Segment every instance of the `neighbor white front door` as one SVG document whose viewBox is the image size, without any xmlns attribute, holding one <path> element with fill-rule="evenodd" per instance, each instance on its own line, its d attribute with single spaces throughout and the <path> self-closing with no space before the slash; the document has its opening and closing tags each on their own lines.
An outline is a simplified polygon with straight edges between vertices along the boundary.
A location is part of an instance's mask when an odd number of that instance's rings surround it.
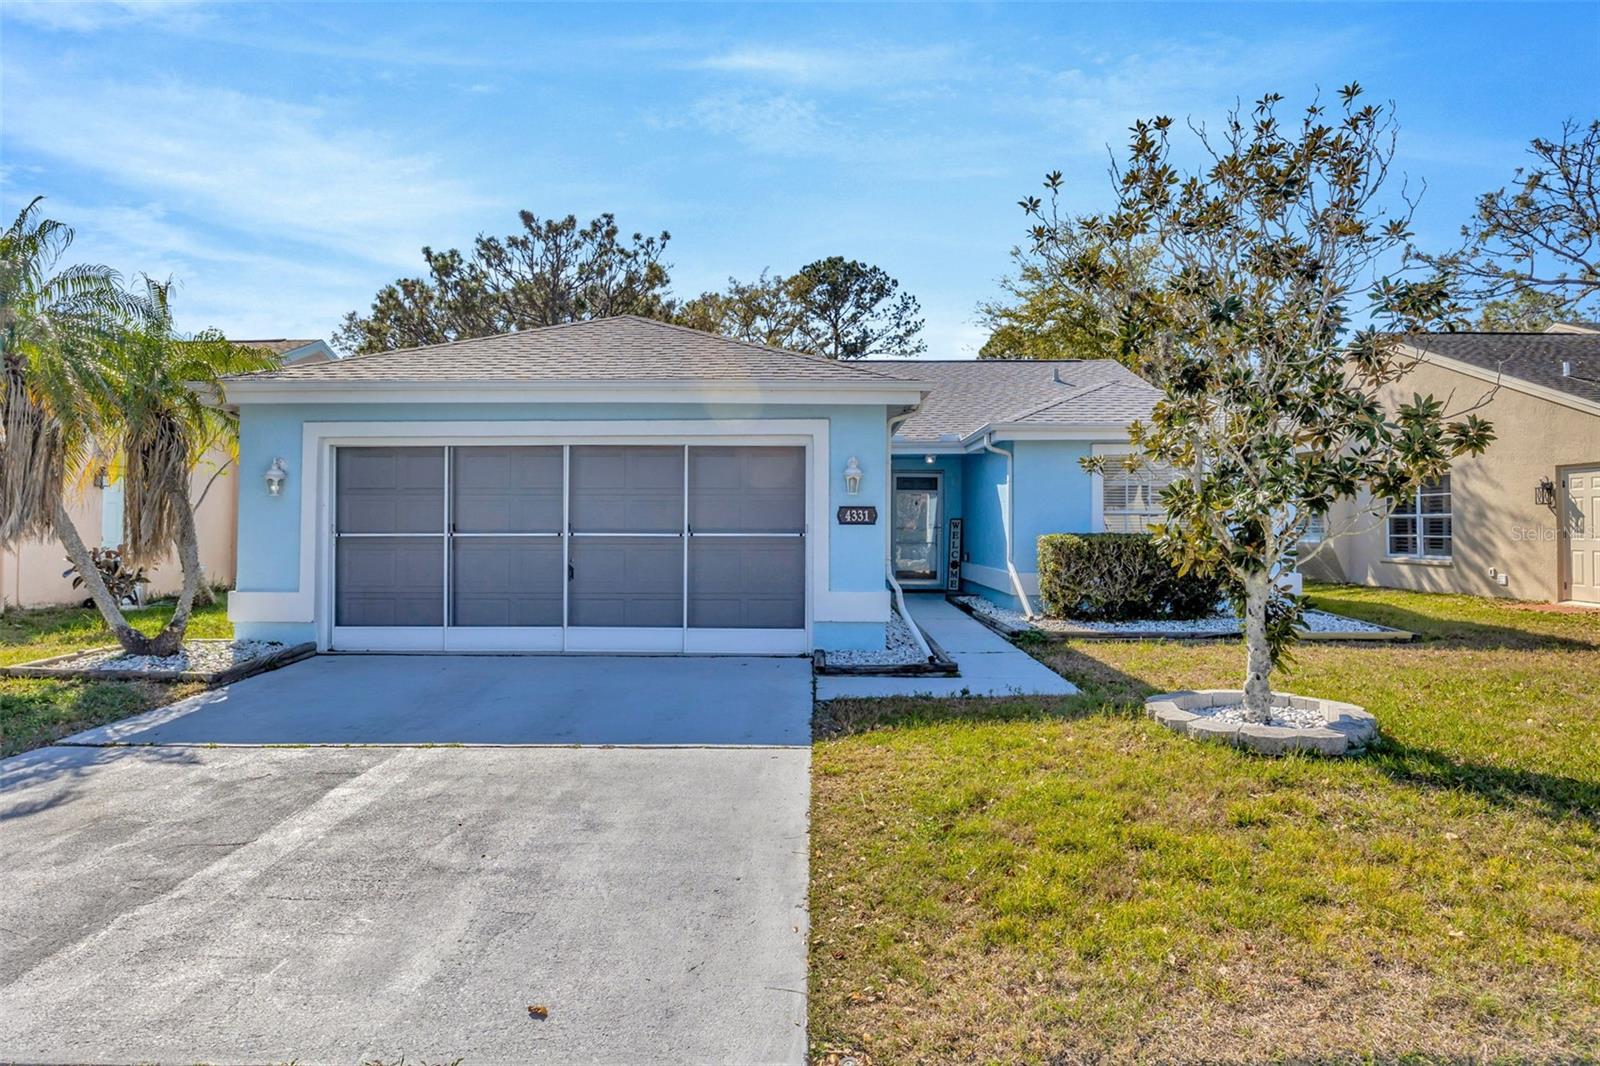
<svg viewBox="0 0 1600 1066">
<path fill-rule="evenodd" d="M 1561 599 L 1585 603 L 1600 603 L 1600 465 L 1566 469 L 1561 476 L 1562 498 L 1561 534 L 1565 571 L 1562 577 Z"/>
</svg>

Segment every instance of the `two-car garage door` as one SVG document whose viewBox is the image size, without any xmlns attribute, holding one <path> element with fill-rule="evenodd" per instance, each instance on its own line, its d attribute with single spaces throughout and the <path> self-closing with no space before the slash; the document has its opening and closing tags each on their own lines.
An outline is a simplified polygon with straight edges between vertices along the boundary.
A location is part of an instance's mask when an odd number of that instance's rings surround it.
<svg viewBox="0 0 1600 1066">
<path fill-rule="evenodd" d="M 538 445 L 340 447 L 335 452 L 332 648 L 348 650 L 522 650 L 792 653 L 806 650 L 806 449 L 788 445 Z"/>
</svg>

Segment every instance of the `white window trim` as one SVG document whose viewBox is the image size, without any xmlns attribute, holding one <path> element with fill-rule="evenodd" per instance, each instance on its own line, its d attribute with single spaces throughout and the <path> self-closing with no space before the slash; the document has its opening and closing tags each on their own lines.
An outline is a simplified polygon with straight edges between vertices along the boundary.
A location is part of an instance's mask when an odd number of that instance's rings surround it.
<svg viewBox="0 0 1600 1066">
<path fill-rule="evenodd" d="M 1450 502 L 1450 508 L 1444 512 L 1430 512 L 1425 515 L 1421 508 L 1425 483 L 1417 486 L 1411 495 L 1411 511 L 1396 512 L 1392 506 L 1385 516 L 1382 530 L 1384 551 L 1381 558 L 1385 562 L 1442 566 L 1452 565 L 1454 561 L 1454 530 L 1453 517 L 1455 484 L 1452 478 L 1450 489 L 1446 495 Z M 1431 519 L 1449 519 L 1451 526 L 1449 554 L 1426 554 L 1424 546 L 1423 517 Z M 1410 518 L 1415 522 L 1414 537 L 1417 549 L 1415 553 L 1396 553 L 1391 550 L 1391 523 L 1395 517 Z"/>
<path fill-rule="evenodd" d="M 302 429 L 302 451 L 298 474 L 301 508 L 297 588 L 284 591 L 236 591 L 229 596 L 229 617 L 236 622 L 315 623 L 319 648 L 328 648 L 332 628 L 331 533 L 332 450 L 341 445 L 388 445 L 499 444 L 797 444 L 806 447 L 809 465 L 807 515 L 809 550 L 807 571 L 806 628 L 808 647 L 813 643 L 815 622 L 888 621 L 888 592 L 835 592 L 829 589 L 830 424 L 827 419 L 722 419 L 710 420 L 304 422 Z"/>
</svg>

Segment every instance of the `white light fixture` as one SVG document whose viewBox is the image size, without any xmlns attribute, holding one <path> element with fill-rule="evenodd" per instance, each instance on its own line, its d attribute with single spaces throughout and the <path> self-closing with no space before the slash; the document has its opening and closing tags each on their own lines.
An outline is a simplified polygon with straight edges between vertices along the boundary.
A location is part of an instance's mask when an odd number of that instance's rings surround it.
<svg viewBox="0 0 1600 1066">
<path fill-rule="evenodd" d="M 929 465 L 933 465 L 936 460 L 935 456 L 931 454 L 928 454 L 924 456 L 925 463 Z"/>
<path fill-rule="evenodd" d="M 265 475 L 264 475 L 269 495 L 275 497 L 280 496 L 283 483 L 287 477 L 287 472 L 285 458 L 277 457 L 273 461 Z"/>
<path fill-rule="evenodd" d="M 851 456 L 847 461 L 843 473 L 847 495 L 859 495 L 863 471 L 856 456 Z"/>
</svg>

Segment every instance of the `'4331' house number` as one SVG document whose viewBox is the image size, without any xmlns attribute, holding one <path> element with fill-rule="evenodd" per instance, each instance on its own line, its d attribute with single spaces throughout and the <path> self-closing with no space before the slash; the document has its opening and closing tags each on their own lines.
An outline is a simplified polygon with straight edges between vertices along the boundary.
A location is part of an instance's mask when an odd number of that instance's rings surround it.
<svg viewBox="0 0 1600 1066">
<path fill-rule="evenodd" d="M 841 506 L 837 513 L 837 522 L 842 525 L 874 525 L 877 520 L 877 511 L 875 506 Z"/>
</svg>

